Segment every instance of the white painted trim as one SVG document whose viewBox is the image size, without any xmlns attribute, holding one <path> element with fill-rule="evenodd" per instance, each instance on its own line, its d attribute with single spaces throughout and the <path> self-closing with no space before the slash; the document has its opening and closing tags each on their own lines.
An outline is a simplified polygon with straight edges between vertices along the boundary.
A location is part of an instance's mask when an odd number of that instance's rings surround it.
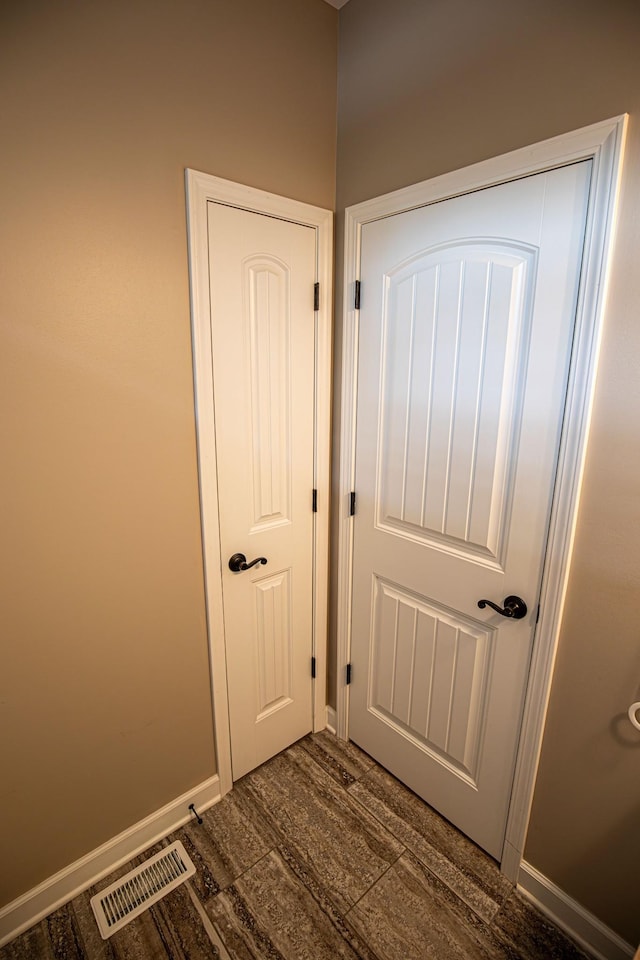
<svg viewBox="0 0 640 960">
<path fill-rule="evenodd" d="M 348 739 L 349 687 L 346 683 L 346 666 L 350 661 L 352 604 L 353 548 L 354 523 L 350 513 L 350 493 L 355 490 L 356 434 L 359 314 L 355 307 L 355 281 L 360 277 L 361 225 L 357 216 L 357 208 L 348 208 L 345 212 L 345 233 L 343 287 L 343 312 L 341 406 L 341 417 L 338 513 L 338 562 L 336 644 L 337 662 L 336 729 L 337 737 Z"/>
<path fill-rule="evenodd" d="M 627 116 L 623 115 L 350 207 L 345 212 L 345 239 L 341 446 L 340 459 L 337 660 L 339 680 L 337 694 L 337 734 L 348 737 L 348 689 L 344 681 L 344 665 L 349 662 L 353 549 L 353 522 L 348 513 L 348 496 L 354 488 L 357 383 L 358 315 L 353 306 L 354 281 L 359 278 L 361 233 L 364 223 L 468 192 L 591 158 L 593 167 L 581 284 L 576 321 L 576 340 L 572 364 L 541 597 L 541 613 L 534 644 L 501 867 L 506 876 L 515 881 L 522 858 L 531 807 L 569 571 L 593 398 L 620 180 Z"/>
<path fill-rule="evenodd" d="M 219 776 L 215 775 L 180 796 L 76 861 L 2 908 L 0 912 L 0 948 L 49 914 L 130 860 L 192 819 L 188 804 L 194 804 L 199 814 L 221 799 Z"/>
<path fill-rule="evenodd" d="M 316 679 L 314 685 L 314 732 L 326 727 L 327 709 L 326 684 L 329 601 L 330 525 L 331 493 L 331 428 L 333 357 L 333 214 L 329 211 L 318 211 L 319 221 L 316 225 L 318 238 L 317 278 L 320 285 L 320 298 L 316 330 L 316 390 L 315 413 L 315 487 L 317 491 L 317 511 L 315 515 L 314 580 L 314 654 L 316 658 Z"/>
<path fill-rule="evenodd" d="M 627 120 L 625 115 L 567 136 L 548 142 L 556 157 L 555 165 L 576 159 L 574 138 L 581 141 L 582 156 L 594 158 L 581 283 L 577 308 L 573 358 L 569 378 L 564 421 L 540 601 L 540 617 L 535 636 L 509 812 L 501 868 L 508 878 L 515 881 L 524 850 L 538 767 L 570 569 L 596 382 L 597 368 L 613 247 Z M 563 145 L 568 154 L 560 152 Z"/>
<path fill-rule="evenodd" d="M 597 960 L 627 960 L 634 956 L 634 948 L 608 927 L 527 862 L 523 861 L 520 867 L 518 879 L 518 888 L 523 895 L 582 947 Z"/>
<path fill-rule="evenodd" d="M 232 788 L 231 754 L 221 573 L 222 569 L 218 532 L 219 526 L 210 316 L 207 220 L 207 202 L 223 202 L 253 212 L 274 216 L 313 228 L 316 232 L 316 277 L 320 285 L 320 307 L 316 315 L 315 447 L 314 458 L 318 510 L 314 517 L 314 654 L 316 658 L 313 705 L 313 730 L 323 729 L 326 724 L 326 668 L 329 562 L 330 450 L 333 217 L 331 211 L 188 169 L 186 179 L 194 380 L 205 584 L 216 751 L 222 796 Z"/>
<path fill-rule="evenodd" d="M 335 735 L 336 733 L 336 727 L 337 719 L 336 710 L 330 706 L 327 706 L 327 710 L 326 729 L 331 733 Z"/>
</svg>

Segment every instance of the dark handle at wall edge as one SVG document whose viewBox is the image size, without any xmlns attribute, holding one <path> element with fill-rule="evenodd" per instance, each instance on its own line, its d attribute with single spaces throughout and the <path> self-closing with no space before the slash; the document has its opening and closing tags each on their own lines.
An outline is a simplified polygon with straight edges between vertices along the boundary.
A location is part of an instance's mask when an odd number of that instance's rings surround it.
<svg viewBox="0 0 640 960">
<path fill-rule="evenodd" d="M 228 567 L 234 572 L 241 572 L 249 569 L 257 564 L 267 564 L 267 558 L 263 557 L 259 557 L 248 563 L 244 554 L 240 553 L 236 553 L 229 558 Z"/>
<path fill-rule="evenodd" d="M 504 608 L 500 607 L 492 601 L 484 599 L 478 601 L 478 607 L 482 609 L 488 606 L 503 616 L 512 619 L 521 619 L 525 617 L 527 613 L 527 605 L 522 599 L 514 595 L 510 595 L 504 599 Z"/>
</svg>

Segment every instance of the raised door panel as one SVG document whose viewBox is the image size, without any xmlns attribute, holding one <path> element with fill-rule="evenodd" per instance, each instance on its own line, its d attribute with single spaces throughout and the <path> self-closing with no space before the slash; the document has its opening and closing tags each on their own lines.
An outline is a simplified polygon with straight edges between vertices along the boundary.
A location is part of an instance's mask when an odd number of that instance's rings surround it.
<svg viewBox="0 0 640 960">
<path fill-rule="evenodd" d="M 262 255 L 248 258 L 243 265 L 244 302 L 250 347 L 251 397 L 251 447 L 254 514 L 252 532 L 263 526 L 290 522 L 291 504 L 291 481 L 289 467 L 291 460 L 291 352 L 290 271 L 288 265 L 275 258 Z"/>
<path fill-rule="evenodd" d="M 526 360 L 536 268 L 536 249 L 494 241 L 472 241 L 422 253 L 385 276 L 381 385 L 382 414 L 378 449 L 377 524 L 380 528 L 489 565 L 502 566 L 513 485 L 513 453 L 518 441 L 523 383 L 522 369 Z"/>
<path fill-rule="evenodd" d="M 475 623 L 427 598 L 416 595 L 379 577 L 374 577 L 368 709 L 405 739 L 456 775 L 475 786 L 487 675 L 493 628 Z"/>
<path fill-rule="evenodd" d="M 257 682 L 255 718 L 256 722 L 264 721 L 276 711 L 287 706 L 292 700 L 292 645 L 290 603 L 290 569 L 253 582 L 256 616 L 256 659 L 257 663 L 256 678 Z"/>
</svg>

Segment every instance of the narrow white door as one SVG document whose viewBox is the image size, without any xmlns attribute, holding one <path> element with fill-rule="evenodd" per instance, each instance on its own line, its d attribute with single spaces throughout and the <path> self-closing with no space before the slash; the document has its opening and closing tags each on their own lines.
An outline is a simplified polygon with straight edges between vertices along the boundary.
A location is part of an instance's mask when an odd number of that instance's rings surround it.
<svg viewBox="0 0 640 960">
<path fill-rule="evenodd" d="M 240 777 L 312 729 L 312 606 L 314 406 L 314 286 L 316 267 L 316 233 L 313 228 L 210 201 L 208 208 L 213 373 L 224 615 L 233 779 Z M 229 568 L 229 560 L 238 553 L 246 557 L 247 570 L 237 558 L 235 571 Z"/>
<path fill-rule="evenodd" d="M 355 520 L 350 737 L 492 855 L 501 855 L 536 614 L 558 453 L 584 236 L 591 162 L 584 162 L 455 198 L 363 225 L 362 238 L 356 461 L 357 512 Z M 509 596 L 521 597 L 529 609 L 521 619 L 506 617 L 477 602 L 487 598 L 503 609 Z"/>
</svg>

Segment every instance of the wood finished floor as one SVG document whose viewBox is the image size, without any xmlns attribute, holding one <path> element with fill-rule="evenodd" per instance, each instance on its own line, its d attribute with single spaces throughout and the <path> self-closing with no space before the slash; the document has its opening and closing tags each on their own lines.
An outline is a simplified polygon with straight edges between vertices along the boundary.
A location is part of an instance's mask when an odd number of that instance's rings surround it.
<svg viewBox="0 0 640 960">
<path fill-rule="evenodd" d="M 106 941 L 101 940 L 88 899 L 145 858 L 139 858 L 82 894 L 0 950 L 0 960 L 252 960 L 457 960 L 585 960 L 585 955 L 512 890 L 492 860 L 360 750 L 325 732 L 307 737 L 238 782 L 232 792 L 203 815 L 203 826 L 191 823 L 166 840 L 181 839 L 198 870 L 195 876 Z"/>
</svg>

